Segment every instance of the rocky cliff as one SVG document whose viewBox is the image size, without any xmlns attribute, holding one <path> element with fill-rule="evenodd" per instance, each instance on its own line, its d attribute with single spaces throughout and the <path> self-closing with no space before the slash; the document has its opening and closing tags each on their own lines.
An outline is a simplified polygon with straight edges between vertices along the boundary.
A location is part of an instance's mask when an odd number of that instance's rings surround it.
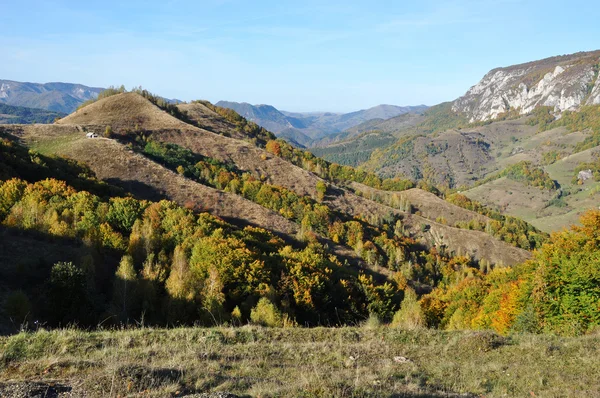
<svg viewBox="0 0 600 398">
<path fill-rule="evenodd" d="M 517 111 L 521 114 L 530 113 L 536 106 L 552 106 L 557 114 L 567 110 L 575 110 L 584 105 L 600 104 L 600 80 L 598 76 L 600 65 L 600 50 L 592 52 L 582 52 L 570 55 L 560 56 L 508 67 L 494 69 L 485 75 L 481 81 L 470 89 L 466 94 L 455 101 L 452 108 L 455 112 L 461 112 L 466 114 L 471 122 L 495 119 L 502 113 L 510 111 Z"/>
</svg>

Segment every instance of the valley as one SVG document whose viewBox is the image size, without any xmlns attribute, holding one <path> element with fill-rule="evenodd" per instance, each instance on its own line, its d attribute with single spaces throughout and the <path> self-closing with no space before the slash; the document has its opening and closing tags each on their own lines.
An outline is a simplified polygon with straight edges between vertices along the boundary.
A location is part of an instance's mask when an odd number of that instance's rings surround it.
<svg viewBox="0 0 600 398">
<path fill-rule="evenodd" d="M 593 396 L 599 388 L 596 376 L 600 317 L 600 101 L 598 96 L 600 52 L 586 52 L 494 69 L 456 101 L 431 106 L 402 107 L 385 105 L 346 114 L 285 112 L 264 104 L 170 100 L 141 88 L 111 87 L 105 90 L 63 83 L 41 85 L 2 80 L 1 101 L 30 105 L 44 97 L 52 111 L 0 104 L 7 111 L 0 125 L 0 396 L 166 396 L 170 397 L 305 396 L 413 396 L 418 397 Z"/>
<path fill-rule="evenodd" d="M 215 105 L 233 110 L 247 119 L 273 132 L 277 136 L 285 139 L 296 146 L 305 147 L 320 146 L 330 142 L 337 141 L 352 133 L 352 129 L 365 123 L 372 123 L 381 122 L 400 115 L 417 115 L 427 109 L 426 105 L 410 106 L 380 105 L 371 108 L 348 113 L 317 112 L 303 113 L 280 111 L 269 105 L 253 105 L 246 103 L 241 103 L 225 101 L 219 101 Z"/>
</svg>

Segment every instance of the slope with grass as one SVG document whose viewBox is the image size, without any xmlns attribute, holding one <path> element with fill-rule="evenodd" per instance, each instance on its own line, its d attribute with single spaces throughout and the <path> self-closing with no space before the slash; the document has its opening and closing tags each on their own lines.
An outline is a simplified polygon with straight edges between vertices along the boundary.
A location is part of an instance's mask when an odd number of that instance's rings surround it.
<svg viewBox="0 0 600 398">
<path fill-rule="evenodd" d="M 375 149 L 370 159 L 361 166 L 384 177 L 400 175 L 463 191 L 467 196 L 512 216 L 522 218 L 546 232 L 557 230 L 576 222 L 582 211 L 594 207 L 596 182 L 588 181 L 581 186 L 573 182 L 575 170 L 578 166 L 591 160 L 590 154 L 596 151 L 596 147 L 582 151 L 582 155 L 574 154 L 582 144 L 594 136 L 589 129 L 577 130 L 560 125 L 541 131 L 536 119 L 533 115 L 509 120 L 504 120 L 450 130 L 437 134 L 405 136 L 395 143 L 383 149 Z M 507 178 L 496 179 L 490 178 L 524 161 L 531 162 L 533 167 L 547 172 L 550 178 L 557 181 L 559 189 L 554 192 L 537 189 Z M 327 157 L 345 156 L 332 151 L 334 146 L 317 149 Z M 391 133 L 367 133 L 381 137 Z"/>
<path fill-rule="evenodd" d="M 121 187 L 141 198 L 149 200 L 157 200 L 168 198 L 179 203 L 212 213 L 221 218 L 238 223 L 246 223 L 264 227 L 285 235 L 292 235 L 297 232 L 298 227 L 278 214 L 273 212 L 231 193 L 223 192 L 189 180 L 132 151 L 116 141 L 103 138 L 87 139 L 80 129 L 71 125 L 50 125 L 41 132 L 37 126 L 19 126 L 18 136 L 43 153 L 63 155 L 85 163 L 90 167 L 99 178 Z"/>
<path fill-rule="evenodd" d="M 478 260 L 483 258 L 495 264 L 499 263 L 513 265 L 528 257 L 526 252 L 510 247 L 503 248 L 503 243 L 476 231 L 461 230 L 436 223 L 434 219 L 430 220 L 404 213 L 398 210 L 355 195 L 347 190 L 331 186 L 323 201 L 334 209 L 353 216 L 367 219 L 386 218 L 393 214 L 401 216 L 404 224 L 411 234 L 428 247 L 442 245 L 456 253 L 468 253 Z M 276 156 L 246 143 L 220 136 L 198 129 L 193 131 L 161 130 L 152 134 L 153 138 L 163 142 L 173 143 L 189 149 L 196 153 L 227 162 L 231 162 L 241 169 L 250 171 L 258 177 L 265 177 L 267 182 L 287 188 L 299 194 L 317 197 L 316 186 L 324 181 L 315 175 L 289 163 Z M 426 234 L 422 230 L 422 224 L 436 225 Z M 478 215 L 474 213 L 472 219 L 477 219 Z"/>
<path fill-rule="evenodd" d="M 359 328 L 270 329 L 246 327 L 242 328 L 196 328 L 119 330 L 88 332 L 75 330 L 37 331 L 0 339 L 0 394 L 36 386 L 73 395 L 90 397 L 142 395 L 162 396 L 219 397 L 255 396 L 266 397 L 296 396 L 375 397 L 462 397 L 553 396 L 569 397 L 596 396 L 600 390 L 598 361 L 600 342 L 599 336 L 568 338 L 522 334 L 504 338 L 489 332 L 446 332 L 426 330 L 409 331 L 385 327 Z"/>
<path fill-rule="evenodd" d="M 559 160 L 549 165 L 542 166 L 549 176 L 559 184 L 560 190 L 556 192 L 542 190 L 503 178 L 479 186 L 465 192 L 470 198 L 500 209 L 507 214 L 522 218 L 538 228 L 547 232 L 559 230 L 569 225 L 576 224 L 581 214 L 588 209 L 597 208 L 600 186 L 599 181 L 589 180 L 578 184 L 576 169 L 582 164 L 592 161 L 600 151 L 600 147 L 595 147 L 578 153 L 566 156 Z"/>
</svg>

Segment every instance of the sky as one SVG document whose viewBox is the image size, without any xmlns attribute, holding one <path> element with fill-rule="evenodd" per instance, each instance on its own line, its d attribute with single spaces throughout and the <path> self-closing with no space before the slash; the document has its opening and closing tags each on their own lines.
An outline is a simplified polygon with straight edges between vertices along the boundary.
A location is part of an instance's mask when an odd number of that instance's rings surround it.
<svg viewBox="0 0 600 398">
<path fill-rule="evenodd" d="M 124 85 L 128 88 L 140 86 L 164 97 L 183 100 L 206 99 L 212 102 L 225 100 L 273 105 L 279 109 L 298 112 L 319 111 L 348 112 L 384 103 L 399 105 L 435 104 L 455 99 L 464 93 L 491 69 L 573 52 L 600 49 L 600 2 L 573 0 L 567 2 L 550 0 L 362 1 L 313 0 L 295 1 L 228 0 L 164 1 L 30 1 L 0 0 L 0 79 L 45 83 L 59 81 L 103 87 Z"/>
</svg>

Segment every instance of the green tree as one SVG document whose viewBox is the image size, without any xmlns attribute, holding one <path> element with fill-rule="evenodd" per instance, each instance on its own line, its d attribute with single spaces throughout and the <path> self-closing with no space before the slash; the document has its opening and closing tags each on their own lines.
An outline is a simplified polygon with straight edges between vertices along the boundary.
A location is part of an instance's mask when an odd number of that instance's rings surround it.
<svg viewBox="0 0 600 398">
<path fill-rule="evenodd" d="M 320 180 L 316 183 L 317 199 L 322 202 L 325 197 L 327 190 L 327 185 L 324 181 Z"/>
<path fill-rule="evenodd" d="M 122 256 L 122 258 L 118 268 L 115 274 L 115 279 L 113 291 L 113 301 L 118 318 L 123 322 L 129 322 L 130 317 L 137 316 L 136 310 L 138 309 L 137 275 L 134 266 L 133 258 L 128 255 Z"/>
<path fill-rule="evenodd" d="M 126 198 L 110 198 L 110 207 L 107 216 L 109 223 L 116 229 L 122 232 L 131 232 L 134 224 L 137 219 L 141 217 L 148 203 L 137 200 L 133 198 L 128 197 Z"/>
<path fill-rule="evenodd" d="M 80 324 L 87 324 L 91 319 L 91 304 L 87 293 L 86 284 L 86 275 L 84 270 L 70 262 L 58 262 L 52 268 L 49 284 L 48 301 L 48 312 L 53 323 L 65 325 L 71 322 L 76 322 Z"/>
<path fill-rule="evenodd" d="M 263 326 L 270 327 L 283 327 L 283 317 L 281 313 L 275 305 L 266 297 L 262 297 L 254 308 L 252 308 L 250 318 L 253 323 Z"/>
</svg>

